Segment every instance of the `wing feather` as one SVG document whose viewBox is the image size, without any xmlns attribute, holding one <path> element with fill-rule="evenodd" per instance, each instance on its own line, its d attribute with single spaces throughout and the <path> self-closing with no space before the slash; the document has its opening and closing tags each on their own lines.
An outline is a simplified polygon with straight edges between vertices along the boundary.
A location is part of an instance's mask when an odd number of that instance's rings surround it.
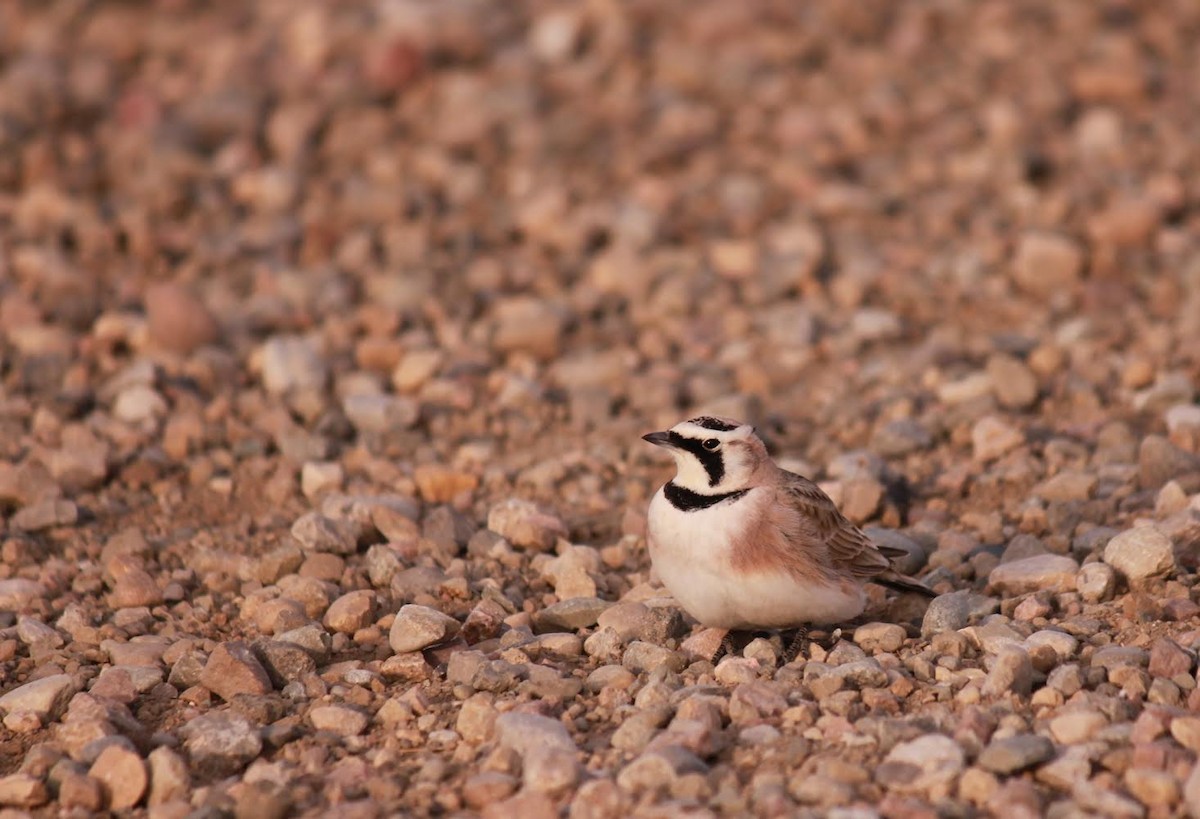
<svg viewBox="0 0 1200 819">
<path fill-rule="evenodd" d="M 798 527 L 806 537 L 796 538 L 796 544 L 823 544 L 826 551 L 826 560 L 834 570 L 847 572 L 858 579 L 870 579 L 891 570 L 889 554 L 898 550 L 889 549 L 885 552 L 844 516 L 825 492 L 809 479 L 785 471 L 785 481 L 780 488 L 781 501 L 794 512 Z"/>
</svg>

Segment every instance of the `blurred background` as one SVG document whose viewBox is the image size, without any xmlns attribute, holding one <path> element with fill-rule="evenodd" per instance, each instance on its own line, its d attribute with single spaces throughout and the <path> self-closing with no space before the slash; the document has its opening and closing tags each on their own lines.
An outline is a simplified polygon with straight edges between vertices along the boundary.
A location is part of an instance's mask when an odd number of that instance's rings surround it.
<svg viewBox="0 0 1200 819">
<path fill-rule="evenodd" d="M 970 452 L 983 462 L 1061 434 L 1092 447 L 1102 434 L 1133 447 L 1146 431 L 1166 432 L 1166 409 L 1191 403 L 1200 366 L 1200 257 L 1198 253 L 1200 10 L 1193 2 L 673 2 L 666 0 L 483 3 L 473 0 L 213 3 L 165 2 L 13 2 L 0 7 L 0 371 L 11 432 L 49 435 L 99 406 L 129 428 L 104 434 L 113 460 L 146 486 L 190 455 L 224 453 L 193 477 L 203 483 L 249 456 L 282 450 L 291 465 L 336 457 L 354 442 L 404 466 L 445 462 L 499 483 L 515 476 L 542 497 L 588 506 L 640 450 L 636 435 L 703 408 L 757 421 L 774 446 L 819 471 L 845 452 L 864 449 L 904 462 L 908 483 L 965 492 Z M 1053 468 L 1035 459 L 1008 478 L 1029 483 Z"/>
</svg>

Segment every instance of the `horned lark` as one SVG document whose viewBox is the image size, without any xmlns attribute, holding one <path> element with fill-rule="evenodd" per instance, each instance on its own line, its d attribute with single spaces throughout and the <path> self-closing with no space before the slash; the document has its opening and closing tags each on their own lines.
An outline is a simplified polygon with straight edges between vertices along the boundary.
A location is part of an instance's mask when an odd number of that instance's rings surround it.
<svg viewBox="0 0 1200 819">
<path fill-rule="evenodd" d="M 895 572 L 890 562 L 903 553 L 877 545 L 841 514 L 831 499 L 814 482 L 776 466 L 752 426 L 726 419 L 703 416 L 680 423 L 668 431 L 646 434 L 643 440 L 668 449 L 675 459 L 678 473 L 653 496 L 648 512 L 649 553 L 657 574 L 684 609 L 703 625 L 726 630 L 788 629 L 847 621 L 861 614 L 866 602 L 864 583 L 872 582 L 903 591 L 934 596 L 928 588 Z"/>
</svg>

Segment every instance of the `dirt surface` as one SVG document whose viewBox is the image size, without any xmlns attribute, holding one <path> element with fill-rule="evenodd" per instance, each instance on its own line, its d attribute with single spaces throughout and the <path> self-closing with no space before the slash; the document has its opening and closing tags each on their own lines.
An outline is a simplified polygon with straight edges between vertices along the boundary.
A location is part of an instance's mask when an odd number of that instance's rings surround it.
<svg viewBox="0 0 1200 819">
<path fill-rule="evenodd" d="M 106 809 L 156 817 L 575 816 L 1176 816 L 1199 815 L 1200 387 L 1200 7 L 1192 2 L 615 2 L 59 2 L 0 3 L 0 816 L 83 816 Z M 754 422 L 782 463 L 815 479 L 874 537 L 910 552 L 907 568 L 941 594 L 930 604 L 873 590 L 868 613 L 783 664 L 780 636 L 752 636 L 715 666 L 693 649 L 706 635 L 665 596 L 644 554 L 644 508 L 670 467 L 640 436 L 703 410 Z"/>
</svg>

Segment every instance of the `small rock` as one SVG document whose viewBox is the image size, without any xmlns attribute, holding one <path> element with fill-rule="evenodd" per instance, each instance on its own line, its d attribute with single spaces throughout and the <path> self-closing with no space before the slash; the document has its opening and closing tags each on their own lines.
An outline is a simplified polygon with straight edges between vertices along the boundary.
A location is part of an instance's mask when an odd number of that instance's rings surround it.
<svg viewBox="0 0 1200 819">
<path fill-rule="evenodd" d="M 508 712 L 497 717 L 495 723 L 496 739 L 500 747 L 510 749 L 520 755 L 523 763 L 525 787 L 540 792 L 559 792 L 571 787 L 577 782 L 582 769 L 577 756 L 576 746 L 563 724 L 556 720 L 535 714 Z"/>
<path fill-rule="evenodd" d="M 369 720 L 367 715 L 356 709 L 345 705 L 332 704 L 314 707 L 309 711 L 308 718 L 313 727 L 321 731 L 328 731 L 343 736 L 354 736 L 362 733 L 368 728 Z"/>
<path fill-rule="evenodd" d="M 115 608 L 132 608 L 142 606 L 148 607 L 160 605 L 165 601 L 163 592 L 150 574 L 143 569 L 133 568 L 123 573 L 116 581 L 109 596 L 109 603 Z"/>
<path fill-rule="evenodd" d="M 1034 493 L 1045 500 L 1052 503 L 1065 503 L 1073 501 L 1084 501 L 1089 500 L 1098 482 L 1096 475 L 1085 472 L 1074 470 L 1064 470 L 1034 488 Z"/>
<path fill-rule="evenodd" d="M 416 651 L 444 642 L 458 634 L 460 626 L 457 620 L 429 607 L 411 604 L 402 607 L 396 616 L 389 634 L 389 644 L 396 653 Z"/>
<path fill-rule="evenodd" d="M 103 783 L 109 795 L 109 809 L 114 810 L 124 810 L 134 807 L 142 798 L 148 786 L 148 777 L 145 764 L 136 752 L 116 743 L 105 748 L 96 759 L 88 771 L 89 776 Z"/>
<path fill-rule="evenodd" d="M 237 694 L 266 694 L 273 690 L 269 675 L 255 656 L 249 645 L 238 641 L 219 644 L 211 653 L 200 678 L 201 685 L 229 703 Z"/>
<path fill-rule="evenodd" d="M 929 448 L 933 443 L 933 436 L 925 426 L 915 419 L 909 418 L 893 419 L 875 430 L 871 440 L 871 448 L 883 456 L 890 458 L 900 457 L 916 451 Z"/>
<path fill-rule="evenodd" d="M 105 803 L 105 795 L 103 787 L 99 781 L 87 775 L 72 770 L 64 771 L 58 782 L 58 804 L 63 808 L 76 808 L 86 812 L 90 815 L 96 815 L 103 810 Z"/>
<path fill-rule="evenodd" d="M 301 491 L 306 498 L 315 499 L 326 493 L 340 491 L 345 479 L 345 473 L 343 467 L 338 462 L 328 462 L 306 461 L 301 468 Z"/>
<path fill-rule="evenodd" d="M 1151 676 L 1169 679 L 1176 676 L 1191 673 L 1194 661 L 1193 655 L 1170 638 L 1164 637 L 1156 640 L 1151 647 L 1147 671 Z"/>
<path fill-rule="evenodd" d="M 1079 566 L 1074 559 L 1061 555 L 1042 554 L 999 564 L 988 576 L 989 586 L 1008 596 L 1015 596 L 1037 591 L 1053 591 L 1058 592 L 1073 591 L 1076 586 L 1076 576 Z"/>
<path fill-rule="evenodd" d="M 562 315 L 550 305 L 541 299 L 527 296 L 515 296 L 498 301 L 495 306 L 496 328 L 492 341 L 494 348 L 501 353 L 524 352 L 543 360 L 552 358 L 560 352 L 560 338 L 564 327 Z"/>
<path fill-rule="evenodd" d="M 1173 574 L 1176 568 L 1173 547 L 1170 539 L 1157 528 L 1152 526 L 1140 526 L 1120 533 L 1111 539 L 1105 547 L 1103 555 L 1104 561 L 1127 578 L 1131 584 L 1139 584 L 1153 578 Z"/>
<path fill-rule="evenodd" d="M 1054 740 L 1064 745 L 1076 745 L 1088 741 L 1108 725 L 1108 720 L 1100 712 L 1089 710 L 1078 710 L 1062 713 L 1050 720 L 1049 729 Z"/>
<path fill-rule="evenodd" d="M 1162 436 L 1150 435 L 1142 441 L 1138 451 L 1138 474 L 1140 486 L 1145 489 L 1156 489 L 1171 480 L 1192 473 L 1200 472 L 1200 457 L 1178 447 Z"/>
<path fill-rule="evenodd" d="M 156 421 L 166 415 L 169 409 L 167 402 L 157 390 L 147 384 L 135 384 L 121 390 L 114 401 L 112 412 L 113 416 L 122 421 L 131 424 L 139 424 Z"/>
<path fill-rule="evenodd" d="M 1033 674 L 1032 664 L 1028 653 L 1021 647 L 1014 645 L 1007 645 L 1001 647 L 992 661 L 982 691 L 985 696 L 1001 696 L 1012 693 L 1022 697 L 1028 696 L 1031 690 Z"/>
<path fill-rule="evenodd" d="M 1180 784 L 1169 772 L 1144 767 L 1126 769 L 1124 778 L 1125 784 L 1131 795 L 1141 803 L 1152 809 L 1169 810 L 1179 799 Z"/>
<path fill-rule="evenodd" d="M 9 522 L 12 528 L 18 531 L 35 532 L 57 527 L 74 526 L 78 520 L 78 508 L 74 502 L 62 499 L 47 499 L 25 507 L 12 516 Z M 0 590 L 0 596 L 4 591 Z"/>
<path fill-rule="evenodd" d="M 1003 775 L 1008 775 L 1022 771 L 1054 757 L 1054 747 L 1052 742 L 1045 737 L 1035 734 L 1019 734 L 1017 735 L 992 741 L 979 756 L 978 764 L 985 769 Z"/>
<path fill-rule="evenodd" d="M 1038 395 L 1038 386 L 1036 377 L 1025 363 L 1010 355 L 999 353 L 990 357 L 987 363 L 987 373 L 990 378 L 992 388 L 1000 405 L 1008 409 L 1026 409 L 1034 404 Z"/>
<path fill-rule="evenodd" d="M 19 613 L 29 610 L 46 596 L 46 588 L 41 584 L 31 580 L 20 578 L 0 579 L 0 610 L 4 610 Z"/>
<path fill-rule="evenodd" d="M 216 320 L 205 304 L 186 286 L 173 282 L 164 282 L 147 287 L 144 299 L 147 319 L 147 329 L 150 340 L 163 349 L 185 355 L 204 345 L 213 343 L 218 338 L 219 330 Z"/>
<path fill-rule="evenodd" d="M 393 431 L 407 429 L 416 424 L 420 416 L 420 405 L 415 399 L 405 396 L 398 396 L 382 394 L 357 394 L 346 395 L 342 403 L 343 413 L 359 433 L 385 434 Z"/>
<path fill-rule="evenodd" d="M 151 751 L 147 758 L 150 784 L 147 804 L 152 807 L 176 800 L 185 798 L 190 789 L 190 778 L 186 763 L 180 755 L 170 748 L 161 746 Z"/>
<path fill-rule="evenodd" d="M 894 652 L 903 646 L 907 636 L 904 628 L 896 624 L 875 622 L 862 625 L 857 628 L 854 633 L 854 642 L 866 651 L 877 652 Z"/>
<path fill-rule="evenodd" d="M 369 590 L 356 590 L 345 594 L 333 601 L 327 610 L 323 621 L 326 627 L 336 632 L 351 634 L 374 623 L 375 593 Z"/>
<path fill-rule="evenodd" d="M 929 603 L 922 624 L 922 635 L 926 637 L 945 632 L 958 630 L 968 625 L 972 616 L 979 608 L 980 596 L 964 590 L 940 595 Z"/>
<path fill-rule="evenodd" d="M 884 765 L 896 767 L 903 775 L 887 779 L 894 788 L 903 792 L 948 791 L 965 766 L 965 753 L 954 740 L 942 734 L 926 734 L 915 739 L 896 744 L 886 756 Z"/>
<path fill-rule="evenodd" d="M 0 711 L 5 713 L 26 712 L 37 714 L 43 721 L 49 722 L 57 719 L 76 691 L 72 676 L 65 674 L 54 674 L 19 686 L 0 696 Z"/>
<path fill-rule="evenodd" d="M 593 597 L 577 597 L 555 603 L 535 614 L 533 624 L 536 633 L 557 632 L 571 632 L 594 625 L 605 610 L 612 606 L 610 602 Z"/>
<path fill-rule="evenodd" d="M 555 545 L 559 537 L 566 537 L 566 528 L 558 518 L 539 511 L 536 506 L 529 502 L 513 498 L 502 502 L 493 507 L 488 514 L 488 529 L 500 535 L 517 547 L 542 551 L 551 550 Z"/>
<path fill-rule="evenodd" d="M 0 778 L 0 806 L 9 806 L 19 808 L 36 808 L 47 803 L 49 799 L 49 794 L 44 784 L 40 779 L 25 773 L 14 773 Z"/>
<path fill-rule="evenodd" d="M 308 512 L 295 521 L 290 531 L 303 550 L 309 552 L 329 552 L 342 555 L 349 555 L 357 552 L 358 544 L 358 527 L 350 520 L 330 518 L 318 512 Z"/>
<path fill-rule="evenodd" d="M 655 643 L 662 643 L 669 639 L 677 638 L 686 633 L 687 629 L 680 611 L 675 605 L 648 605 L 642 602 L 627 600 L 616 603 L 601 613 L 597 619 L 598 625 L 602 628 L 611 628 L 624 640 L 640 640 Z"/>
<path fill-rule="evenodd" d="M 976 460 L 986 462 L 994 460 L 1024 444 L 1024 435 L 1020 430 L 994 416 L 985 416 L 974 424 L 971 435 L 974 456 Z"/>
<path fill-rule="evenodd" d="M 1106 563 L 1088 563 L 1081 567 L 1076 578 L 1076 589 L 1084 601 L 1090 603 L 1098 603 L 1111 599 L 1115 593 L 1117 577 L 1114 569 Z"/>
<path fill-rule="evenodd" d="M 324 389 L 328 378 L 328 366 L 309 339 L 295 336 L 274 336 L 266 341 L 261 349 L 261 370 L 264 387 L 271 394 L 280 395 L 295 391 L 319 391 Z"/>
<path fill-rule="evenodd" d="M 194 766 L 225 775 L 237 772 L 262 752 L 262 740 L 256 728 L 244 717 L 228 711 L 218 711 L 200 715 L 189 722 L 180 730 L 185 738 L 185 748 Z"/>
<path fill-rule="evenodd" d="M 1200 717 L 1178 716 L 1171 720 L 1170 729 L 1171 735 L 1184 747 L 1194 752 L 1200 751 Z"/>
<path fill-rule="evenodd" d="M 678 652 L 672 651 L 664 647 L 643 641 L 634 641 L 627 648 L 622 659 L 622 665 L 634 673 L 650 672 L 662 667 L 678 672 L 684 667 L 685 663 L 684 657 Z"/>
<path fill-rule="evenodd" d="M 1013 280 L 1021 289 L 1035 296 L 1052 296 L 1058 293 L 1071 291 L 1078 281 L 1084 265 L 1084 251 L 1076 241 L 1065 236 L 1047 232 L 1030 231 L 1021 236 L 1016 247 L 1011 269 Z"/>
<path fill-rule="evenodd" d="M 414 469 L 414 478 L 419 494 L 428 503 L 449 503 L 461 495 L 475 491 L 480 479 L 475 474 L 437 464 L 421 464 Z"/>
</svg>

